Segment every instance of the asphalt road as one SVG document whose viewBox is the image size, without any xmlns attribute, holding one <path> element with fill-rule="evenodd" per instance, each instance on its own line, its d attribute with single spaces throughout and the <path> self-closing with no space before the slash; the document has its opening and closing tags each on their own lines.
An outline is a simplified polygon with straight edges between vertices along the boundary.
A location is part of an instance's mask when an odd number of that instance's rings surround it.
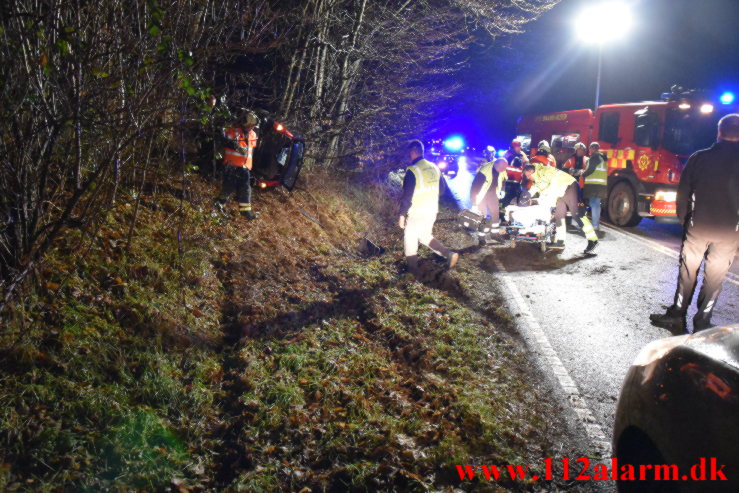
<svg viewBox="0 0 739 493">
<path fill-rule="evenodd" d="M 513 303 L 515 317 L 533 322 L 540 327 L 554 352 L 575 384 L 583 400 L 608 441 L 611 437 L 616 403 L 625 374 L 642 347 L 656 339 L 672 336 L 667 330 L 651 326 L 648 314 L 662 311 L 672 301 L 677 275 L 677 258 L 681 237 L 681 227 L 674 225 L 661 225 L 645 219 L 637 228 L 618 229 L 607 227 L 596 257 L 587 257 L 581 254 L 587 242 L 579 233 L 568 233 L 567 246 L 563 253 L 548 252 L 542 255 L 535 244 L 519 244 L 515 249 L 501 248 L 483 250 L 476 258 L 484 269 L 504 279 L 504 284 L 517 291 L 524 303 Z M 724 284 L 713 318 L 715 324 L 739 323 L 739 259 Z M 540 357 L 551 354 L 551 349 L 541 350 Z"/>
</svg>

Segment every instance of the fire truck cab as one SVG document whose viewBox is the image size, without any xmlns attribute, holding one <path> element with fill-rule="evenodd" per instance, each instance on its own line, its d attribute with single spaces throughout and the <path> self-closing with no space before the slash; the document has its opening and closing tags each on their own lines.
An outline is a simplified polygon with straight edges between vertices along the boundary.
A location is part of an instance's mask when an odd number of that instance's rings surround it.
<svg viewBox="0 0 739 493">
<path fill-rule="evenodd" d="M 593 112 L 587 109 L 521 117 L 517 127 L 518 139 L 527 144 L 545 140 L 549 141 L 554 154 L 561 145 L 562 153 L 572 155 L 574 143 L 582 142 L 586 145 L 597 140 L 608 160 L 608 195 L 604 208 L 611 222 L 619 226 L 636 226 L 645 216 L 661 222 L 676 222 L 676 192 L 681 172 L 689 156 L 697 150 L 708 147 L 716 141 L 718 120 L 722 116 L 736 110 L 736 106 L 722 104 L 694 91 L 674 91 L 670 93 L 664 93 L 661 101 L 602 105 Z"/>
</svg>

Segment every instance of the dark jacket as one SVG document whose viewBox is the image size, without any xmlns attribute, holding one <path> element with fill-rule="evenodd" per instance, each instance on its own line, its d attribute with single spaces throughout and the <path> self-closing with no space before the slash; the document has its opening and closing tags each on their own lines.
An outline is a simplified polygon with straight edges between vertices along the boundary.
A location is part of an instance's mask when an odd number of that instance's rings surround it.
<svg viewBox="0 0 739 493">
<path fill-rule="evenodd" d="M 403 188 L 400 200 L 400 207 L 399 216 L 406 216 L 411 206 L 416 183 L 415 176 L 412 172 L 406 171 L 403 184 Z M 446 183 L 443 174 L 440 176 L 439 189 L 440 197 L 445 193 L 446 187 Z M 410 167 L 422 159 L 425 159 L 423 157 L 419 157 L 411 162 Z"/>
<path fill-rule="evenodd" d="M 681 175 L 677 195 L 677 213 L 681 222 L 685 227 L 697 232 L 703 232 L 715 236 L 721 236 L 727 233 L 739 236 L 739 142 L 719 141 L 711 147 L 697 152 L 690 157 Z"/>
</svg>

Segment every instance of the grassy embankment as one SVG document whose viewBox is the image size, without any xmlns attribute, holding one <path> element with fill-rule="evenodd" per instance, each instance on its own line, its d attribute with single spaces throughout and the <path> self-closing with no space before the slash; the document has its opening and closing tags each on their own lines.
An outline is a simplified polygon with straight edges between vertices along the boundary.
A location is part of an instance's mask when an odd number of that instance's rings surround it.
<svg viewBox="0 0 739 493">
<path fill-rule="evenodd" d="M 183 202 L 170 195 L 145 197 L 133 242 L 126 252 L 126 235 L 134 208 L 131 202 L 120 201 L 94 240 L 73 228 L 57 243 L 23 309 L 18 305 L 0 335 L 0 490 L 246 490 L 422 490 L 429 486 L 490 487 L 482 483 L 460 483 L 453 463 L 527 463 L 552 454 L 547 419 L 553 408 L 536 391 L 520 347 L 500 329 L 505 317 L 485 318 L 465 303 L 465 277 L 426 285 L 400 274 L 402 250 L 385 188 L 378 186 L 355 186 L 316 176 L 307 178 L 306 191 L 261 193 L 254 198 L 262 217 L 252 224 L 237 218 L 225 225 L 211 216 L 212 187 L 198 181 L 191 199 Z M 357 253 L 357 240 L 369 229 L 389 251 L 380 257 L 365 258 Z M 523 490 L 532 486 L 517 481 L 506 486 Z"/>
</svg>

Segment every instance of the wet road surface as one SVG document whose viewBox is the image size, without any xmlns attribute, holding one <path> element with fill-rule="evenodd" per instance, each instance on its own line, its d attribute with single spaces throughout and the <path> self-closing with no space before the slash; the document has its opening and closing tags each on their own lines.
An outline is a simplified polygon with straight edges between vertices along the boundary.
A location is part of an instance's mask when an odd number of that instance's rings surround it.
<svg viewBox="0 0 739 493">
<path fill-rule="evenodd" d="M 535 244 L 520 244 L 515 248 L 485 249 L 477 256 L 482 268 L 513 284 L 530 309 L 530 313 L 541 328 L 552 348 L 574 382 L 597 423 L 610 442 L 616 403 L 625 374 L 641 348 L 653 340 L 671 336 L 669 331 L 650 325 L 649 313 L 661 312 L 671 303 L 676 283 L 678 255 L 682 229 L 675 225 L 661 225 L 645 219 L 639 227 L 623 229 L 607 227 L 596 256 L 592 257 L 581 255 L 587 241 L 578 233 L 568 233 L 567 247 L 563 253 L 548 252 L 542 255 Z M 739 262 L 735 261 L 714 312 L 714 324 L 730 324 L 739 322 Z M 527 318 L 527 313 L 513 313 L 514 317 Z M 695 310 L 694 305 L 689 313 L 689 321 Z"/>
</svg>

